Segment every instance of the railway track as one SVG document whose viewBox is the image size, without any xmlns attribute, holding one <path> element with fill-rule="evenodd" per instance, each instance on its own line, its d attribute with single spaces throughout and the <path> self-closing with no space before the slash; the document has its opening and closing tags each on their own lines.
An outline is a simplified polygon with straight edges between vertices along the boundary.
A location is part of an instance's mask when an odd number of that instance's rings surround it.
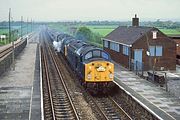
<svg viewBox="0 0 180 120">
<path fill-rule="evenodd" d="M 79 117 L 76 110 L 74 106 L 68 90 L 64 81 L 63 75 L 61 73 L 60 69 L 59 69 L 57 64 L 56 59 L 51 50 L 47 45 L 44 49 L 43 47 L 41 48 L 42 54 L 43 72 L 43 93 L 44 111 L 44 119 L 49 119 L 53 120 L 62 119 L 75 120 L 73 119 L 79 120 Z M 44 44 L 43 46 L 45 46 Z"/>
<path fill-rule="evenodd" d="M 80 114 L 81 114 L 79 118 L 72 117 L 70 118 L 77 119 L 88 119 L 88 113 L 86 113 L 85 109 L 80 108 L 78 107 L 81 106 L 82 108 L 81 102 L 77 102 L 77 96 L 81 96 L 83 93 L 82 97 L 83 96 L 85 100 L 91 108 L 95 117 L 95 119 L 99 119 L 114 120 L 112 119 L 121 120 L 143 119 L 153 119 L 158 120 L 158 118 L 157 118 L 151 114 L 148 110 L 146 110 L 138 103 L 134 99 L 124 92 L 118 89 L 115 93 L 118 93 L 112 96 L 98 96 L 100 97 L 90 95 L 84 88 L 85 87 L 81 86 L 77 76 L 76 75 L 71 69 L 67 62 L 61 54 L 59 54 L 59 58 L 56 57 L 58 56 L 55 52 L 51 52 L 52 56 L 55 56 L 53 61 L 56 61 L 58 67 L 64 69 L 63 71 L 65 75 L 67 80 L 66 81 L 68 87 L 67 91 L 71 91 L 71 96 L 73 96 L 73 102 L 78 112 L 77 117 L 79 113 Z M 51 106 L 46 108 L 48 112 L 46 113 L 52 113 L 49 111 L 53 108 Z M 75 94 L 77 88 L 81 89 L 78 93 L 81 95 Z M 58 91 L 62 90 L 58 88 L 63 88 L 58 85 L 57 89 Z M 57 101 L 56 104 L 62 103 L 61 102 L 61 101 Z M 56 76 L 57 73 L 53 73 L 53 76 Z M 62 115 L 66 114 L 67 115 L 66 109 L 65 108 L 65 113 Z M 82 114 L 87 115 L 82 117 Z M 75 83 L 75 86 L 71 84 Z M 73 89 L 74 93 L 73 93 L 71 89 Z M 52 63 L 50 63 L 52 68 Z M 50 71 L 49 67 L 47 69 Z M 59 83 L 55 83 L 56 85 Z M 59 116 L 63 116 L 61 115 L 59 114 Z M 62 119 L 64 118 L 60 118 L 58 119 Z M 53 69 L 55 69 L 54 66 Z M 79 108 L 80 109 L 80 113 L 79 110 Z M 44 52 L 47 53 L 49 52 Z M 61 95 L 62 96 L 65 94 Z M 65 101 L 67 100 L 62 100 Z M 72 113 L 71 111 L 70 114 Z"/>
<path fill-rule="evenodd" d="M 59 55 L 61 61 L 65 61 L 63 63 L 65 68 L 68 69 L 69 72 L 72 77 L 77 79 L 74 79 L 75 84 L 80 88 L 86 100 L 93 111 L 93 112 L 98 119 L 118 119 L 127 120 L 142 119 L 147 120 L 151 119 L 158 120 L 155 115 L 154 117 L 149 111 L 144 109 L 142 106 L 126 93 L 119 88 L 116 90 L 116 94 L 111 96 L 93 96 L 86 91 L 82 85 L 80 85 L 80 83 L 77 77 L 73 71 L 72 71 L 62 55 Z"/>
<path fill-rule="evenodd" d="M 92 103 L 92 107 L 96 108 L 99 113 L 100 113 L 98 117 L 101 117 L 101 119 L 110 120 L 132 120 L 130 116 L 123 110 L 121 106 L 119 106 L 117 102 L 114 100 L 113 99 L 111 96 L 95 97 L 90 95 L 90 97 L 88 98 L 90 102 L 91 105 Z"/>
<path fill-rule="evenodd" d="M 122 107 L 110 96 L 104 96 L 96 97 L 98 96 L 93 96 L 86 91 L 83 86 L 81 86 L 79 81 L 77 77 L 73 71 L 72 71 L 67 63 L 62 56 L 63 55 L 59 55 L 60 60 L 64 62 L 62 63 L 66 66 L 60 66 L 67 68 L 69 72 L 72 76 L 74 78 L 76 78 L 74 82 L 75 82 L 76 86 L 81 89 L 82 93 L 83 93 L 86 100 L 88 102 L 96 117 L 96 118 L 100 119 L 111 120 L 115 119 L 118 120 L 132 120 L 132 119 L 128 114 L 126 111 L 124 111 Z"/>
<path fill-rule="evenodd" d="M 1 59 L 7 55 L 12 52 L 13 48 L 13 46 L 10 46 L 4 49 L 5 50 L 0 51 L 0 59 Z M 19 46 L 21 44 L 21 40 L 19 43 L 18 41 L 15 45 L 15 47 Z"/>
</svg>

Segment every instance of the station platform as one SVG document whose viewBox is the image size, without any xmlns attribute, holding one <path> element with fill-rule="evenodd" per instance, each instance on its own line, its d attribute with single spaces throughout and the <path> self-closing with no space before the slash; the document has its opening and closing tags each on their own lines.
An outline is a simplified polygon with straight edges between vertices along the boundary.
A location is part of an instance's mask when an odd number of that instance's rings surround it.
<svg viewBox="0 0 180 120">
<path fill-rule="evenodd" d="M 38 42 L 33 42 L 35 41 L 33 37 L 32 38 L 28 40 L 28 44 L 15 60 L 15 70 L 10 70 L 2 75 L 1 77 L 0 75 L 0 119 L 5 120 L 37 120 L 41 119 L 41 106 L 40 75 L 40 67 Z"/>
<path fill-rule="evenodd" d="M 115 65 L 115 83 L 122 87 L 123 88 L 140 102 L 163 120 L 180 120 L 180 99 L 171 94 L 160 87 L 146 80 L 141 78 L 131 71 L 130 71 L 116 63 L 114 63 Z"/>
</svg>

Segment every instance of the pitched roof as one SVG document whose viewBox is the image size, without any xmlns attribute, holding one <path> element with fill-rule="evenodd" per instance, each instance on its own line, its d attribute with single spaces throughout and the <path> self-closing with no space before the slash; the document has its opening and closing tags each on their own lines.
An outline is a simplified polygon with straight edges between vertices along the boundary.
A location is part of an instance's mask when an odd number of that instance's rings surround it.
<svg viewBox="0 0 180 120">
<path fill-rule="evenodd" d="M 146 27 L 138 26 L 139 27 L 132 26 L 128 27 L 122 26 L 120 26 L 114 30 L 110 33 L 104 37 L 106 39 L 117 42 L 129 45 L 131 45 L 137 40 L 148 32 L 152 29 L 154 28 L 150 27 Z"/>
</svg>

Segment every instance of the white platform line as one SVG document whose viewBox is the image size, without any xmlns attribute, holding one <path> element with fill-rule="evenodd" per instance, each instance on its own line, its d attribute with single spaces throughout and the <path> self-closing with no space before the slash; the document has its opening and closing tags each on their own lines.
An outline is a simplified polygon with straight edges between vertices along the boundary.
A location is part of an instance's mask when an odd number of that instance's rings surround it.
<svg viewBox="0 0 180 120">
<path fill-rule="evenodd" d="M 140 101 L 130 93 L 124 89 L 124 88 L 115 81 L 113 82 L 116 84 L 129 95 L 137 102 L 148 111 L 159 119 L 162 120 L 164 119 L 162 118 L 149 108 L 143 103 Z M 142 97 L 151 103 L 153 102 L 151 102 L 142 96 Z M 169 116 L 173 119 L 174 119 L 171 115 L 167 114 Z M 120 80 L 120 79 L 115 76 L 116 79 Z M 167 112 L 161 109 L 163 112 L 167 113 Z M 159 106 L 158 108 L 160 109 Z M 124 83 L 123 82 L 123 84 L 124 84 Z M 153 105 L 154 105 L 154 104 L 153 103 Z M 155 104 L 155 106 L 156 106 L 156 105 Z"/>
<path fill-rule="evenodd" d="M 41 120 L 44 120 L 44 115 L 43 102 L 43 93 L 42 80 L 42 72 L 41 59 L 41 53 L 40 44 L 39 46 L 39 50 L 40 64 L 40 85 L 41 99 Z"/>
<path fill-rule="evenodd" d="M 31 115 L 32 103 L 33 90 L 33 86 L 32 84 L 31 93 L 30 105 L 29 112 L 29 120 L 31 119 Z"/>
</svg>

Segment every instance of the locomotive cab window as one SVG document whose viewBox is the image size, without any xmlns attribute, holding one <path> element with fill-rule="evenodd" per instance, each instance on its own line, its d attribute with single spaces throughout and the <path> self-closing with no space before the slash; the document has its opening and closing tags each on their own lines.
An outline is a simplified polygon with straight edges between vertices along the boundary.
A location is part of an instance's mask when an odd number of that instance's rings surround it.
<svg viewBox="0 0 180 120">
<path fill-rule="evenodd" d="M 109 55 L 107 53 L 100 50 L 95 50 L 91 52 L 89 52 L 85 55 L 84 60 L 90 59 L 93 58 L 101 58 L 109 60 L 107 59 L 109 59 Z"/>
<path fill-rule="evenodd" d="M 88 60 L 86 59 L 92 58 L 92 52 L 88 52 L 85 56 L 85 60 Z"/>
<path fill-rule="evenodd" d="M 100 53 L 102 53 L 98 50 L 94 51 L 93 52 L 93 57 L 96 57 L 94 58 L 99 57 L 100 57 Z"/>
<path fill-rule="evenodd" d="M 102 58 L 107 59 L 109 59 L 109 57 L 107 53 L 103 52 L 102 53 Z"/>
</svg>

